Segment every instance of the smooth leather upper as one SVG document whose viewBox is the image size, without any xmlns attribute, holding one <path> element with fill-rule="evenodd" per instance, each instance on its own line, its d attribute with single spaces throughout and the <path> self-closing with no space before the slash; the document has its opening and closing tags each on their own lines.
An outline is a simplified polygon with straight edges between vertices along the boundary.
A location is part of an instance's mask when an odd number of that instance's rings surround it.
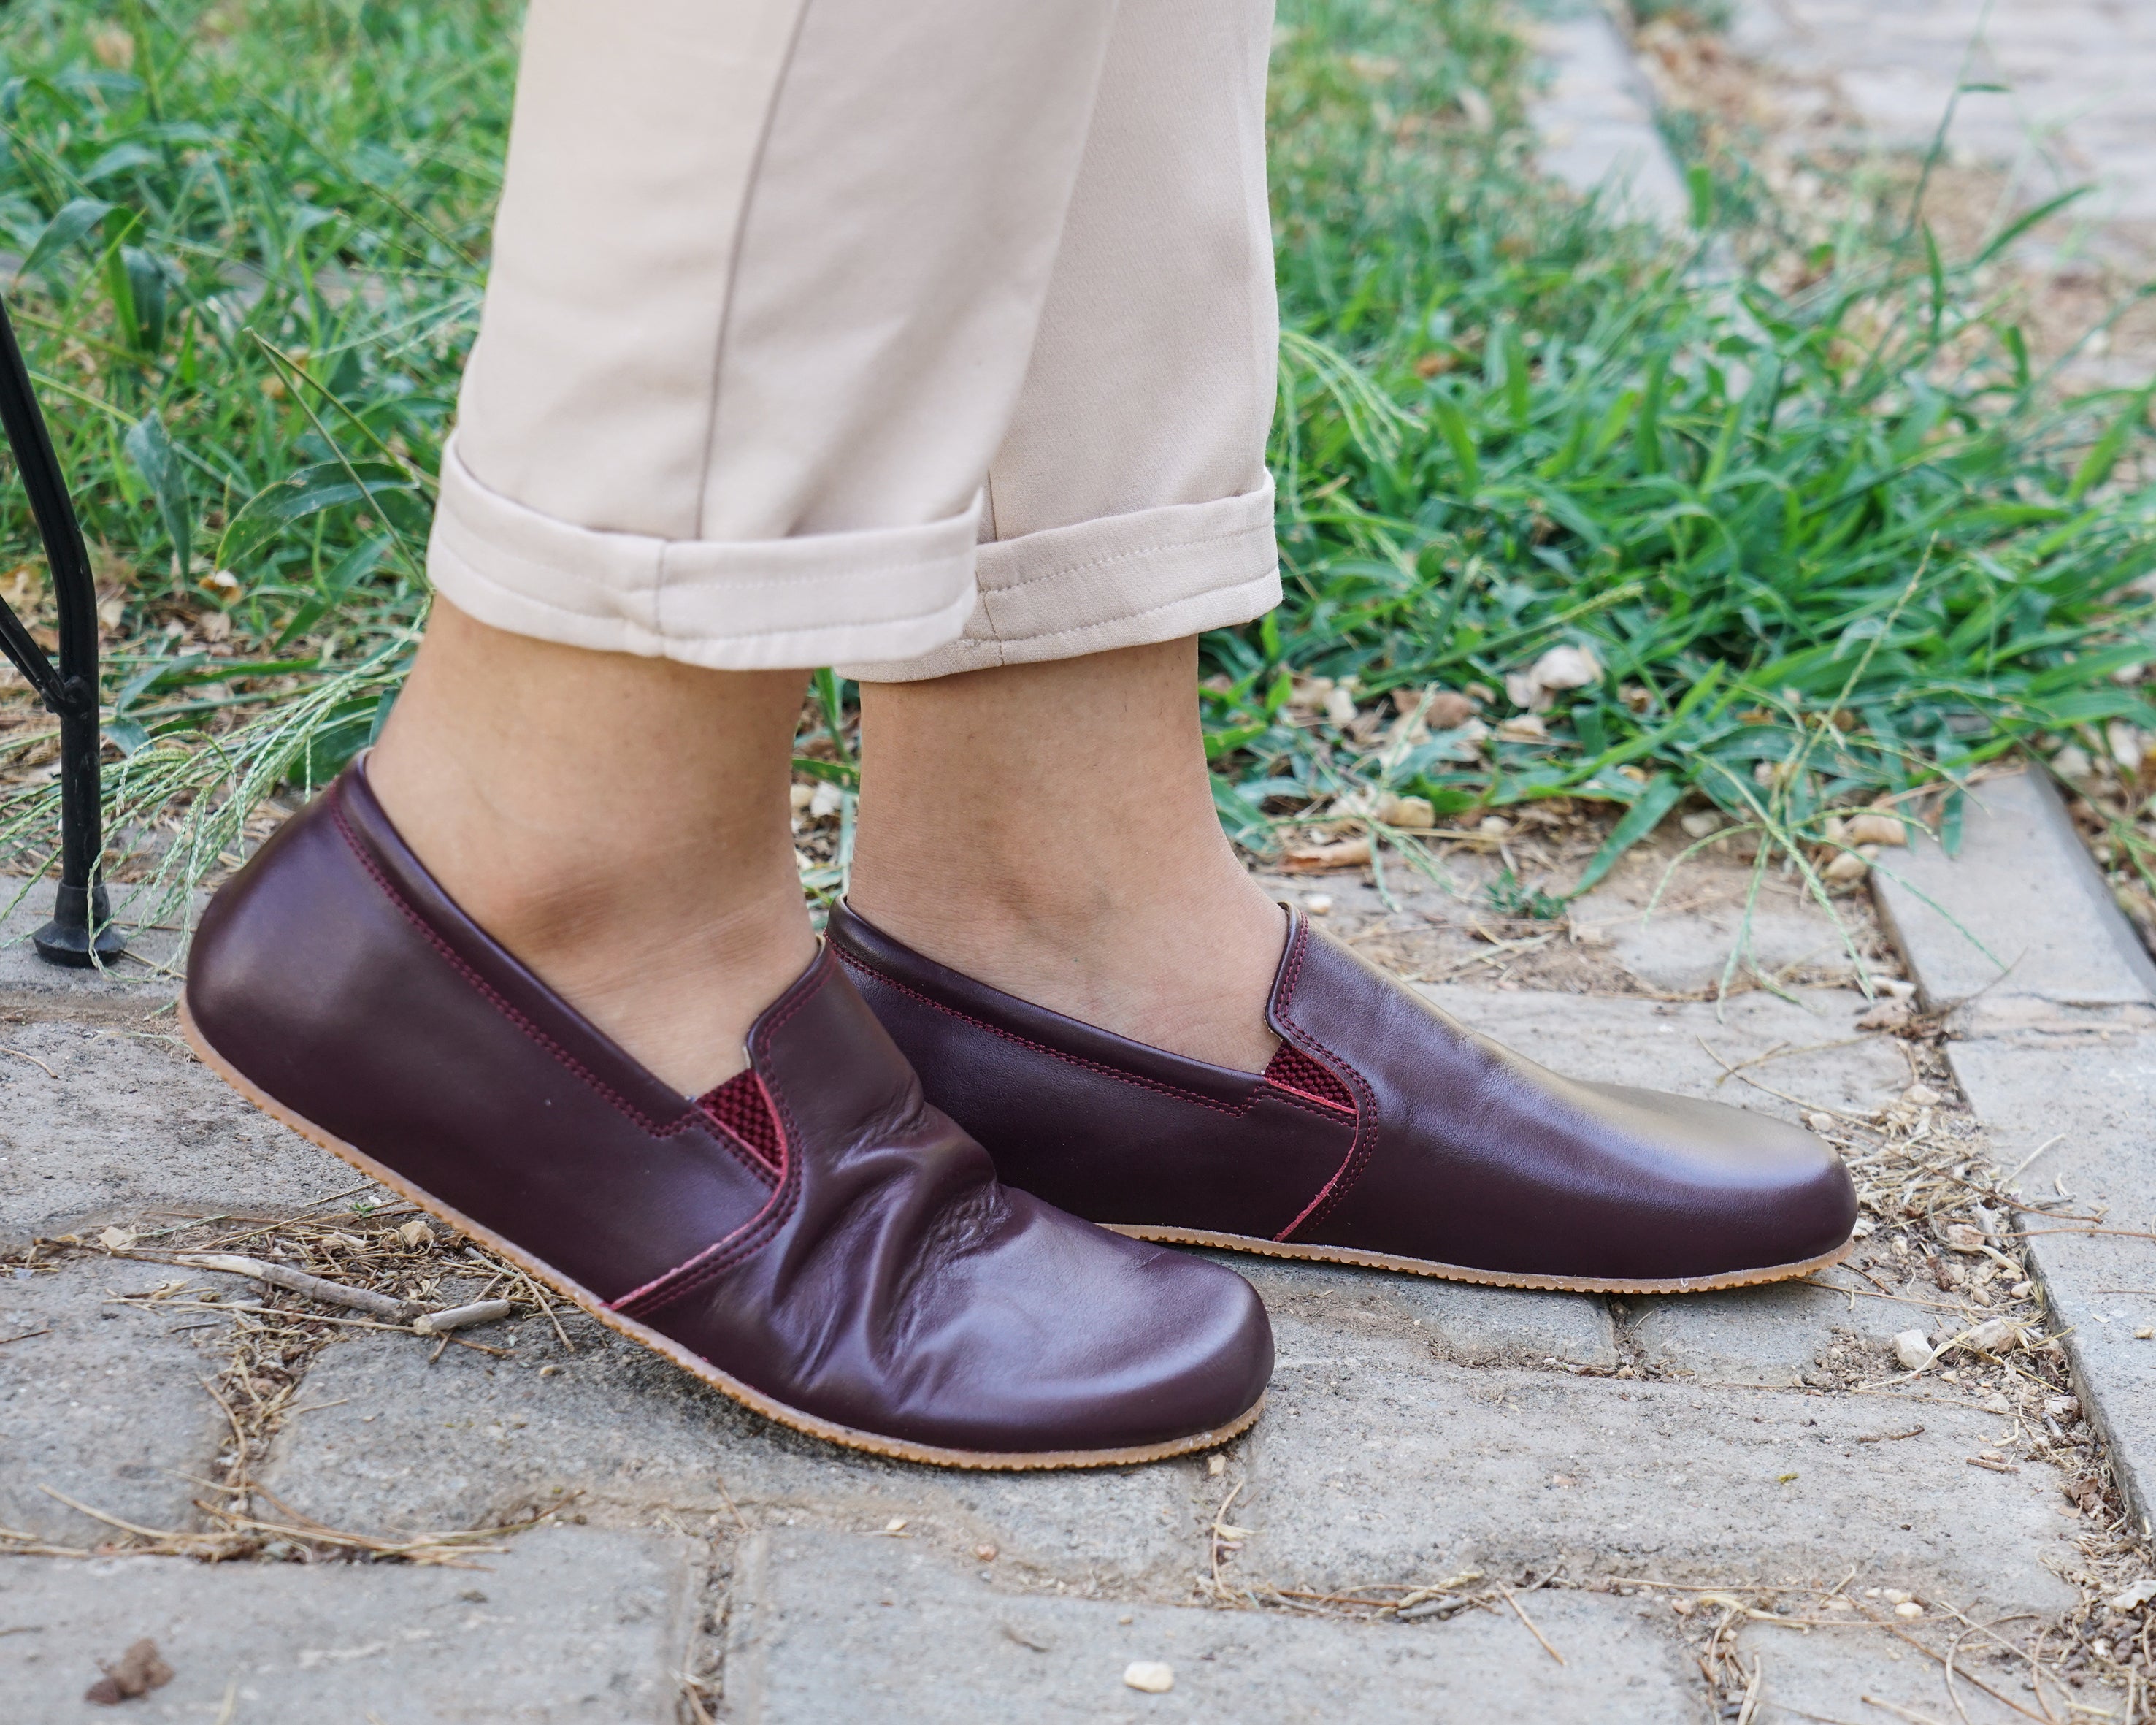
<svg viewBox="0 0 2156 1725">
<path fill-rule="evenodd" d="M 1004 1180 L 1103 1223 L 1235 1234 L 1302 1245 L 1339 1247 L 1497 1273 L 1627 1281 L 1701 1278 L 1801 1263 L 1834 1251 L 1848 1239 L 1856 1214 L 1853 1185 L 1832 1147 L 1796 1126 L 1723 1105 L 1560 1077 L 1468 1028 L 1293 912 L 1268 1016 L 1286 1048 L 1264 1075 L 1231 1071 L 1135 1043 L 1003 994 L 926 959 L 840 905 L 828 935 L 876 1013 L 921 1074 L 928 1095 L 989 1149 Z M 1296 1072 L 1314 1061 L 1332 1082 L 1308 1084 Z"/>
<path fill-rule="evenodd" d="M 969 1451 L 1007 1453 L 1123 1449 L 1168 1442 L 1229 1424 L 1256 1402 L 1271 1371 L 1270 1329 L 1248 1285 L 1218 1267 L 1106 1233 L 998 1182 L 981 1147 L 924 1099 L 912 1071 L 827 948 L 752 1028 L 747 1054 L 773 1125 L 766 1150 L 720 1125 L 725 1111 L 669 1090 L 459 911 L 403 844 L 366 785 L 362 765 L 284 826 L 207 909 L 192 954 L 186 997 L 197 1029 L 228 1063 L 276 1101 L 610 1304 L 788 1408 L 868 1433 Z"/>
</svg>

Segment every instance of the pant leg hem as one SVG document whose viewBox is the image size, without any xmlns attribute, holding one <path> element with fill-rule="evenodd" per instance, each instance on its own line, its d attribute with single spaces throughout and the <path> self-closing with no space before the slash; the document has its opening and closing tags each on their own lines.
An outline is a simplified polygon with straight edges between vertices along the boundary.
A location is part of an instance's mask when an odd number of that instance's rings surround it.
<svg viewBox="0 0 2156 1725">
<path fill-rule="evenodd" d="M 1281 590 L 1273 522 L 1274 493 L 1270 479 L 1258 490 L 1203 504 L 1165 506 L 981 545 L 977 573 L 979 599 L 963 635 L 925 653 L 877 663 L 862 654 L 841 663 L 843 673 L 865 682 L 910 682 L 1011 664 L 1037 662 L 1162 641 L 1251 620 L 1280 603 Z"/>
<path fill-rule="evenodd" d="M 977 606 L 974 576 L 977 508 L 923 526 L 752 542 L 682 541 L 579 528 L 542 514 L 487 488 L 464 466 L 453 440 L 446 454 L 428 566 L 435 588 L 460 610 L 492 627 L 569 646 L 669 659 L 714 669 L 806 668 L 852 658 L 903 659 L 935 651 L 956 638 Z"/>
</svg>

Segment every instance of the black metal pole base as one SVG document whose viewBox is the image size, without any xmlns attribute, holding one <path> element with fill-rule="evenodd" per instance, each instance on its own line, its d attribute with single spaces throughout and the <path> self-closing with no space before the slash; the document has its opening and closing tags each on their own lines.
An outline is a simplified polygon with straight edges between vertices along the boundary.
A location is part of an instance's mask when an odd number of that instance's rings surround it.
<svg viewBox="0 0 2156 1725">
<path fill-rule="evenodd" d="M 100 885 L 90 890 L 64 885 L 58 889 L 54 918 L 33 933 L 31 940 L 40 958 L 50 964 L 68 968 L 87 969 L 119 959 L 126 946 L 126 931 L 112 922 L 105 888 Z"/>
</svg>

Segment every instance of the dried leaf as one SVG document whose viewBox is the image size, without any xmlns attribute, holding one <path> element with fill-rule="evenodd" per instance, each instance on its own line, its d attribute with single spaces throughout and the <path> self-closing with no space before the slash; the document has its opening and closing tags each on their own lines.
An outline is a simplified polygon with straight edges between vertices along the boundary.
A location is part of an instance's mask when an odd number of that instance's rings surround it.
<svg viewBox="0 0 2156 1725">
<path fill-rule="evenodd" d="M 1907 842 L 1906 825 L 1899 816 L 1868 811 L 1853 816 L 1845 824 L 1844 842 L 1852 845 L 1904 846 Z"/>
<path fill-rule="evenodd" d="M 84 1699 L 95 1704 L 113 1706 L 172 1682 L 174 1672 L 161 1656 L 154 1641 L 146 1637 L 131 1645 L 117 1661 L 109 1665 L 100 1662 L 105 1675 L 85 1692 Z"/>
<path fill-rule="evenodd" d="M 1419 796 L 1389 795 L 1379 801 L 1376 812 L 1378 820 L 1388 825 L 1406 830 L 1431 830 L 1437 825 L 1434 806 L 1429 800 Z"/>
<path fill-rule="evenodd" d="M 1289 847 L 1284 854 L 1284 868 L 1289 872 L 1305 873 L 1367 866 L 1371 858 L 1371 842 L 1367 837 L 1347 840 L 1330 844 Z"/>
</svg>

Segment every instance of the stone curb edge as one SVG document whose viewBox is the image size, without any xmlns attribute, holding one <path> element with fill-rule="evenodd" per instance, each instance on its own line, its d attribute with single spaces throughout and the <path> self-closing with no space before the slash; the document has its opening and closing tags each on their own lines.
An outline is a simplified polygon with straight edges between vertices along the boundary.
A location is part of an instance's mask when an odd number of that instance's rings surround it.
<svg viewBox="0 0 2156 1725">
<path fill-rule="evenodd" d="M 2146 1533 L 2156 1509 L 2156 1343 L 2133 1338 L 2133 1328 L 2156 1326 L 2156 1300 L 2119 1296 L 2156 1286 L 2156 1240 L 2139 1238 L 2156 1214 L 2156 966 L 2113 899 L 2047 773 L 2035 767 L 1986 780 L 1969 790 L 1962 847 L 1953 859 L 1924 834 L 1906 852 L 1887 851 L 1871 882 L 1882 919 L 1930 1010 L 1948 1009 L 1948 1061 L 2005 1168 L 2026 1160 L 2034 1166 L 2019 1188 L 2071 1197 L 2076 1213 L 2105 1213 L 2112 1234 L 2050 1229 L 2034 1212 L 2016 1211 L 2055 1329 L 2061 1329 L 2083 1410 L 2107 1441 L 2118 1486 Z"/>
</svg>

